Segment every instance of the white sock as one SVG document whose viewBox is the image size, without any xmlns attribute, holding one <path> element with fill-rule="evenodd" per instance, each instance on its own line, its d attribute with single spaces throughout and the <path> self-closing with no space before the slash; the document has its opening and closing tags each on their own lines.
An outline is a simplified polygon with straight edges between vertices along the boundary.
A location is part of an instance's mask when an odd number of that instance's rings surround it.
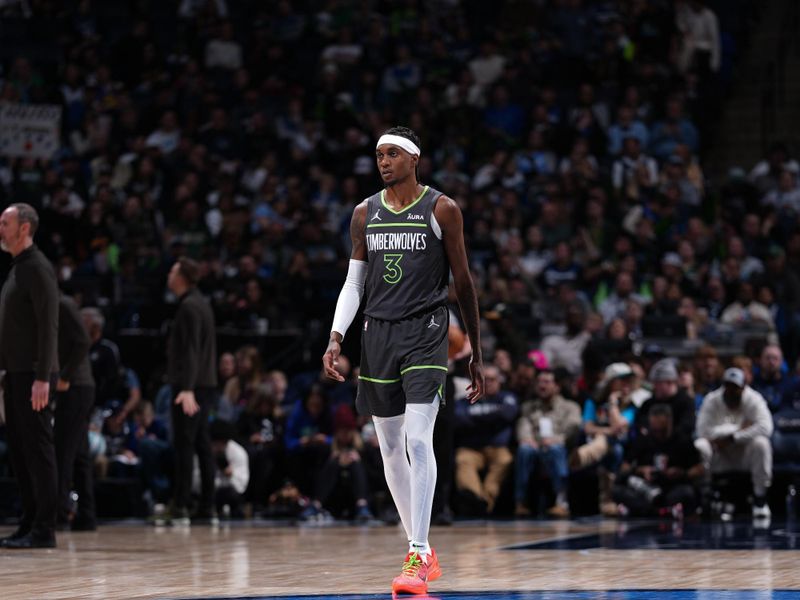
<svg viewBox="0 0 800 600">
<path fill-rule="evenodd" d="M 411 510 L 411 542 L 421 554 L 429 553 L 428 537 L 437 472 L 437 467 L 433 447 L 433 431 L 439 403 L 438 396 L 432 404 L 407 404 L 405 416 L 407 446 L 411 472 L 410 500 Z"/>
<path fill-rule="evenodd" d="M 394 417 L 372 417 L 374 422 L 384 466 L 384 471 L 386 482 L 394 501 L 408 540 L 412 540 L 411 493 L 411 469 L 406 452 L 405 414 Z"/>
<path fill-rule="evenodd" d="M 423 559 L 426 564 L 427 562 L 427 558 L 431 553 L 431 548 L 427 542 L 421 543 L 409 542 L 409 553 L 417 552 Z"/>
<path fill-rule="evenodd" d="M 556 497 L 556 505 L 565 506 L 567 506 L 567 501 L 565 492 L 559 492 Z"/>
</svg>

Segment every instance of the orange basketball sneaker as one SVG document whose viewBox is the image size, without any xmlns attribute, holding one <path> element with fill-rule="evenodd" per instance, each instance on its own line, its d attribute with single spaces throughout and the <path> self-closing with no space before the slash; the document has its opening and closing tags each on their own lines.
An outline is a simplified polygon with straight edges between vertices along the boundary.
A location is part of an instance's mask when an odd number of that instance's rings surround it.
<svg viewBox="0 0 800 600">
<path fill-rule="evenodd" d="M 434 549 L 431 547 L 431 552 L 427 557 L 427 563 L 418 552 L 411 552 L 407 555 L 403 565 L 401 574 L 393 579 L 392 586 L 393 595 L 402 593 L 418 595 L 427 593 L 427 586 L 428 582 L 439 578 L 442 574 L 438 559 Z"/>
</svg>

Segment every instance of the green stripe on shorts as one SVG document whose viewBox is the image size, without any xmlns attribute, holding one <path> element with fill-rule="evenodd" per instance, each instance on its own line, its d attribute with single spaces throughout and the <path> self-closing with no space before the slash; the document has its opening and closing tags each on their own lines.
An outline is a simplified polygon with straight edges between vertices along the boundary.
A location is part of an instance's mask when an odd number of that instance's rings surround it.
<svg viewBox="0 0 800 600">
<path fill-rule="evenodd" d="M 447 367 L 436 365 L 418 365 L 409 367 L 401 370 L 401 375 L 413 370 L 431 369 L 440 370 L 447 372 Z"/>
<path fill-rule="evenodd" d="M 367 377 L 363 376 L 359 376 L 357 379 L 369 382 L 381 384 L 388 384 L 400 382 L 400 378 L 394 379 L 380 379 Z"/>
</svg>

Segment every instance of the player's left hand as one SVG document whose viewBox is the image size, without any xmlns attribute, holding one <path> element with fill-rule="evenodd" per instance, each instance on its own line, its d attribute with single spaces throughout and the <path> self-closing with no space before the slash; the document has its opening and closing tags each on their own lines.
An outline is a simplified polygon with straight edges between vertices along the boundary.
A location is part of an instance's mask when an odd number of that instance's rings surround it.
<svg viewBox="0 0 800 600">
<path fill-rule="evenodd" d="M 470 361 L 469 368 L 472 383 L 467 387 L 468 393 L 467 398 L 472 405 L 484 396 L 484 377 L 482 360 L 475 360 L 474 358 Z"/>
<path fill-rule="evenodd" d="M 49 401 L 50 384 L 48 381 L 34 380 L 31 391 L 31 397 L 32 407 L 34 411 L 38 412 L 42 410 L 47 406 Z"/>
</svg>

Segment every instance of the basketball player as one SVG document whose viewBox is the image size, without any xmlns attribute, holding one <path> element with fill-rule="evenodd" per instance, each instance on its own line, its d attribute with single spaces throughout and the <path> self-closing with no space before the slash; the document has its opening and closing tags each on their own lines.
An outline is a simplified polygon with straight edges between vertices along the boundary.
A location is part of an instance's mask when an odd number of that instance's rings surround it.
<svg viewBox="0 0 800 600">
<path fill-rule="evenodd" d="M 343 378 L 335 369 L 343 338 L 358 309 L 363 295 L 367 295 L 362 328 L 362 351 L 357 402 L 358 411 L 373 417 L 383 459 L 385 476 L 410 544 L 401 574 L 393 579 L 393 593 L 427 593 L 427 583 L 441 575 L 438 558 L 427 542 L 436 477 L 436 467 L 432 438 L 437 413 L 444 396 L 448 348 L 448 314 L 447 303 L 449 272 L 452 268 L 456 294 L 472 348 L 468 399 L 474 403 L 484 394 L 477 297 L 468 266 L 463 237 L 463 217 L 455 201 L 418 182 L 416 170 L 420 155 L 419 138 L 406 127 L 393 127 L 379 139 L 376 148 L 377 165 L 386 188 L 356 206 L 351 223 L 352 251 L 348 274 L 337 303 L 329 343 L 323 358 L 324 371 L 329 378 L 343 382 Z"/>
</svg>

